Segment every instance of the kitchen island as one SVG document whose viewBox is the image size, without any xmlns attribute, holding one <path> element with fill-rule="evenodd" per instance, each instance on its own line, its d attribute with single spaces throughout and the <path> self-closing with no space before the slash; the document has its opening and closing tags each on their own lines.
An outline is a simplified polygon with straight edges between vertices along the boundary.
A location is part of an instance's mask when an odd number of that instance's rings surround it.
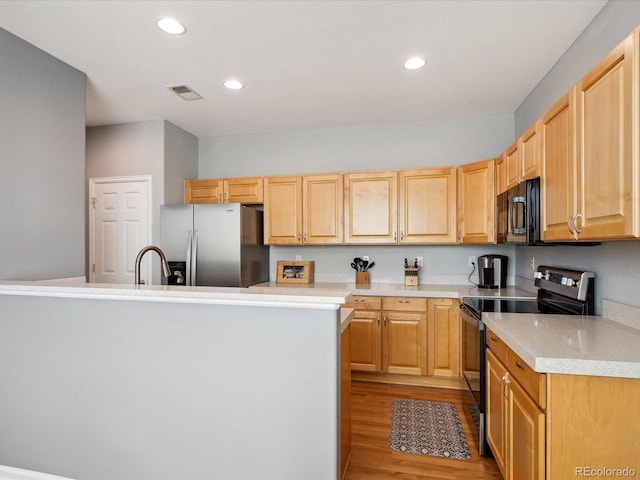
<svg viewBox="0 0 640 480">
<path fill-rule="evenodd" d="M 70 284 L 50 282 L 5 282 L 0 284 L 0 464 L 80 479 L 130 480 L 149 479 L 321 479 L 340 478 L 340 333 L 349 321 L 339 307 L 349 298 L 348 292 L 321 290 L 294 293 L 226 288 Z"/>
</svg>

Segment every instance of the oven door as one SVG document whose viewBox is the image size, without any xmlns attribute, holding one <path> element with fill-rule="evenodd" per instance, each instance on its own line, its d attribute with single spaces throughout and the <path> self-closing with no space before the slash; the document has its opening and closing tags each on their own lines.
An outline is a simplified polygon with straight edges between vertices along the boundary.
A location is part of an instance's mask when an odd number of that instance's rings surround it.
<svg viewBox="0 0 640 480">
<path fill-rule="evenodd" d="M 486 372 L 486 333 L 485 326 L 481 319 L 481 314 L 463 302 L 460 305 L 462 332 L 462 374 L 478 413 L 477 429 L 479 454 L 483 456 L 490 456 L 490 450 L 486 441 L 485 422 L 486 396 Z"/>
<path fill-rule="evenodd" d="M 462 375 L 473 398 L 477 408 L 482 412 L 481 403 L 484 403 L 481 397 L 480 392 L 482 386 L 480 377 L 484 352 L 482 338 L 485 332 L 484 325 L 478 317 L 477 313 L 461 302 L 460 309 L 462 320 Z"/>
</svg>

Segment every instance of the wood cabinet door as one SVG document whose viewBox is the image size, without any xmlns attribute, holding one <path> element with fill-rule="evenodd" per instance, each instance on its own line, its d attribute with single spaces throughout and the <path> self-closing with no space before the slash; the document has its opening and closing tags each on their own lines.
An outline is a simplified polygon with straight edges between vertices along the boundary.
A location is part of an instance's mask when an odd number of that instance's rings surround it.
<svg viewBox="0 0 640 480">
<path fill-rule="evenodd" d="M 250 178 L 241 178 L 225 179 L 224 182 L 223 203 L 230 203 L 255 204 L 260 204 L 264 202 L 263 187 L 263 178 L 259 177 Z"/>
<path fill-rule="evenodd" d="M 358 371 L 381 372 L 382 370 L 381 314 L 380 310 L 355 310 L 350 327 L 350 344 L 351 370 Z"/>
<path fill-rule="evenodd" d="M 443 168 L 441 169 L 407 170 L 399 172 L 399 243 L 456 243 L 456 168 Z"/>
<path fill-rule="evenodd" d="M 487 349 L 487 357 L 486 364 L 487 368 L 486 377 L 486 413 L 485 417 L 486 425 L 486 434 L 487 440 L 497 464 L 504 478 L 507 478 L 505 466 L 506 457 L 507 413 L 507 402 L 504 394 L 505 390 L 504 380 L 508 372 L 504 366 L 493 354 L 491 350 Z"/>
<path fill-rule="evenodd" d="M 417 313 L 389 311 L 383 311 L 383 342 L 382 346 L 383 358 L 383 371 L 390 373 L 417 375 L 427 375 L 427 346 L 426 313 Z"/>
<path fill-rule="evenodd" d="M 397 172 L 393 171 L 383 172 L 349 173 L 344 175 L 345 198 L 344 217 L 346 243 L 388 244 L 397 242 Z"/>
<path fill-rule="evenodd" d="M 264 222 L 265 244 L 280 245 L 293 245 L 302 243 L 302 178 L 298 176 L 292 177 L 270 177 L 264 179 Z"/>
<path fill-rule="evenodd" d="M 638 82 L 637 73 L 632 72 L 634 43 L 632 34 L 624 40 L 577 84 L 577 131 L 581 133 L 577 148 L 579 174 L 578 179 L 579 194 L 577 215 L 575 222 L 579 239 L 603 239 L 631 237 L 637 235 L 638 198 L 634 198 L 634 186 L 638 187 L 638 156 L 634 154 L 634 130 L 631 125 L 638 122 L 638 110 L 632 106 L 632 97 L 633 81 Z"/>
<path fill-rule="evenodd" d="M 575 88 L 566 94 L 543 115 L 540 122 L 542 179 L 541 180 L 541 233 L 542 239 L 547 241 L 558 240 L 569 240 L 573 239 L 569 226 L 569 222 L 575 211 L 577 198 L 575 143 Z"/>
<path fill-rule="evenodd" d="M 343 212 L 344 208 L 343 195 L 343 178 L 341 174 L 333 175 L 316 175 L 303 177 L 303 244 L 339 244 L 343 242 Z"/>
<path fill-rule="evenodd" d="M 456 378 L 460 376 L 461 354 L 460 348 L 461 344 L 461 334 L 459 310 L 459 302 L 455 299 L 428 299 L 427 327 L 428 351 L 427 375 Z"/>
<path fill-rule="evenodd" d="M 223 180 L 215 179 L 204 179 L 200 180 L 187 180 L 184 184 L 184 204 L 222 203 L 223 199 L 223 191 L 224 187 Z"/>
<path fill-rule="evenodd" d="M 495 179 L 496 187 L 496 194 L 498 195 L 504 192 L 508 189 L 507 184 L 507 172 L 506 163 L 504 155 L 503 155 L 495 159 L 495 167 L 496 181 Z"/>
<path fill-rule="evenodd" d="M 520 182 L 520 159 L 518 147 L 518 143 L 516 140 L 503 154 L 506 171 L 506 177 L 507 189 L 514 187 Z"/>
<path fill-rule="evenodd" d="M 539 128 L 539 121 L 537 121 L 518 138 L 518 148 L 520 156 L 520 181 L 537 177 L 538 176 L 539 154 L 540 147 L 539 142 L 539 136 L 538 132 Z"/>
<path fill-rule="evenodd" d="M 508 412 L 507 435 L 508 442 L 507 449 L 507 474 L 504 479 L 511 480 L 544 480 L 545 476 L 545 414 L 529 396 L 516 380 L 511 377 L 508 387 Z"/>
<path fill-rule="evenodd" d="M 495 220 L 496 203 L 495 186 L 494 158 L 458 167 L 458 243 L 496 243 Z"/>
</svg>

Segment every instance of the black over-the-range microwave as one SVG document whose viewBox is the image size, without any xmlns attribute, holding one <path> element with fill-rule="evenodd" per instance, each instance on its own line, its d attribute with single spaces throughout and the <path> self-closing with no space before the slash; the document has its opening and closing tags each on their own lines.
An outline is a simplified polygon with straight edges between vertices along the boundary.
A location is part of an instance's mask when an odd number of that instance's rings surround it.
<svg viewBox="0 0 640 480">
<path fill-rule="evenodd" d="M 541 240 L 540 211 L 540 178 L 538 177 L 523 182 L 499 195 L 497 199 L 497 243 L 509 243 L 529 245 L 539 245 L 544 244 Z"/>
</svg>

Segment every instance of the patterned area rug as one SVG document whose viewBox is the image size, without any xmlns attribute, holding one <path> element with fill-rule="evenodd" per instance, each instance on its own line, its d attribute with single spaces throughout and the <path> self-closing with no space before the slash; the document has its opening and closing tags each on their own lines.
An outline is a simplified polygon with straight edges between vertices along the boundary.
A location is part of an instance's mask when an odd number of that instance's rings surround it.
<svg viewBox="0 0 640 480">
<path fill-rule="evenodd" d="M 466 460 L 471 457 L 467 441 L 465 437 L 460 419 L 455 405 L 450 403 L 395 398 L 393 402 L 389 444 L 390 448 L 397 451 Z"/>
</svg>

